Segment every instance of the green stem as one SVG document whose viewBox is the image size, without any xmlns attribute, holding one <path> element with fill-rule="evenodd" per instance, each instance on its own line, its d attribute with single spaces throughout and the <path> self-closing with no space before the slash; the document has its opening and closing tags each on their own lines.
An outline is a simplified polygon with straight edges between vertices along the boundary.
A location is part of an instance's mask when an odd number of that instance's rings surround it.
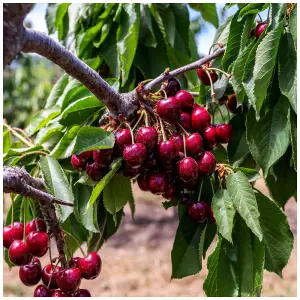
<svg viewBox="0 0 300 300">
<path fill-rule="evenodd" d="M 143 117 L 144 113 L 144 110 L 142 110 L 142 111 L 139 118 L 136 123 L 132 129 L 133 132 L 138 125 Z"/>
<path fill-rule="evenodd" d="M 72 234 L 64 230 L 62 231 L 65 233 L 74 239 L 74 240 L 77 244 L 83 256 L 86 257 L 86 255 L 79 242 Z"/>
<path fill-rule="evenodd" d="M 222 70 L 217 68 L 206 68 L 206 70 L 212 70 L 220 72 L 227 76 L 229 78 L 233 77 L 230 75 L 232 74 L 229 74 Z"/>
<path fill-rule="evenodd" d="M 23 137 L 18 133 L 11 127 L 8 124 L 4 123 L 2 124 L 9 129 L 15 137 L 21 141 L 21 142 L 29 147 L 33 147 L 34 145 L 34 144 L 30 142 Z"/>
<path fill-rule="evenodd" d="M 200 201 L 202 190 L 204 178 L 200 178 L 201 181 L 199 190 L 197 202 L 201 202 Z"/>
<path fill-rule="evenodd" d="M 211 87 L 211 95 L 212 101 L 214 101 L 215 95 L 214 91 L 213 84 L 211 77 L 208 71 L 207 70 L 206 68 L 205 70 L 206 74 L 208 75 Z"/>
<path fill-rule="evenodd" d="M 132 143 L 133 145 L 134 143 L 134 138 L 133 131 L 130 125 L 126 122 L 123 123 L 127 126 L 131 133 Z"/>
<path fill-rule="evenodd" d="M 146 111 L 145 111 L 144 115 L 145 119 L 145 124 L 147 128 L 149 125 L 148 115 Z"/>
<path fill-rule="evenodd" d="M 189 135 L 189 134 L 179 122 L 177 122 L 177 124 L 184 133 L 185 135 Z"/>
<path fill-rule="evenodd" d="M 50 287 L 53 274 L 54 271 L 58 265 L 58 263 L 61 261 L 58 259 L 56 264 L 54 268 L 53 269 L 52 259 L 51 262 L 52 274 L 51 275 L 47 286 L 48 290 Z"/>
</svg>

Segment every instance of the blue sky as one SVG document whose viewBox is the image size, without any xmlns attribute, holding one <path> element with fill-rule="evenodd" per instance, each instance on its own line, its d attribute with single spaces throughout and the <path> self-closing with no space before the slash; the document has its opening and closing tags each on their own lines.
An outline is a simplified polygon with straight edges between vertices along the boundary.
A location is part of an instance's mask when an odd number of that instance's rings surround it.
<svg viewBox="0 0 300 300">
<path fill-rule="evenodd" d="M 196 35 L 196 42 L 198 46 L 198 52 L 204 55 L 207 54 L 212 43 L 216 30 L 216 29 L 213 25 L 209 23 L 205 23 L 202 30 L 200 34 Z M 26 19 L 32 23 L 34 29 L 47 33 L 47 29 L 45 19 L 45 15 L 47 4 L 43 3 L 39 3 L 35 5 L 33 10 L 28 14 Z M 225 4 L 217 3 L 217 8 L 219 19 L 220 24 L 229 16 L 236 12 L 237 7 L 235 6 L 226 11 L 226 13 L 224 17 L 221 16 L 221 12 Z M 189 10 L 190 14 L 190 18 L 193 19 L 197 17 L 200 13 L 193 10 Z"/>
</svg>

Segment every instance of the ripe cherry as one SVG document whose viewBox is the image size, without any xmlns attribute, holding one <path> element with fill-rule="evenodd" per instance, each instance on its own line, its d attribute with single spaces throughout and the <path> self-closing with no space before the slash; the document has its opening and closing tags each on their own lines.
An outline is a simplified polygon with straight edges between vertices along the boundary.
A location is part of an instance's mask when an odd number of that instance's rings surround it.
<svg viewBox="0 0 300 300">
<path fill-rule="evenodd" d="M 178 121 L 179 123 L 185 130 L 190 131 L 191 129 L 191 118 L 190 114 L 189 114 L 185 112 L 180 112 L 179 118 Z"/>
<path fill-rule="evenodd" d="M 26 237 L 30 232 L 35 231 L 46 232 L 46 224 L 44 220 L 40 218 L 36 218 L 30 221 L 26 224 L 25 229 Z"/>
<path fill-rule="evenodd" d="M 175 96 L 179 103 L 182 110 L 184 111 L 191 112 L 193 109 L 194 100 L 193 96 L 187 91 L 185 90 L 181 90 L 177 92 Z"/>
<path fill-rule="evenodd" d="M 188 204 L 188 213 L 192 220 L 193 220 L 198 223 L 202 223 L 207 219 L 208 211 L 208 207 L 206 203 L 202 201 L 200 202 L 196 202 Z"/>
<path fill-rule="evenodd" d="M 130 178 L 130 179 L 134 179 L 136 178 L 140 175 L 141 169 L 142 168 L 137 168 L 135 169 L 130 166 L 129 165 L 125 163 L 124 166 L 124 167 L 122 172 L 124 176 Z"/>
<path fill-rule="evenodd" d="M 157 144 L 158 138 L 157 130 L 156 132 L 155 128 L 151 127 L 147 126 L 149 127 L 140 127 L 136 135 L 135 140 L 138 144 L 139 143 L 143 144 L 146 148 L 148 150 L 154 149 Z"/>
<path fill-rule="evenodd" d="M 166 99 L 163 99 L 159 100 L 156 107 L 158 115 L 162 118 L 170 122 L 171 123 L 175 123 L 177 120 L 179 116 L 180 106 L 180 104 L 177 99 L 173 96 L 170 97 Z"/>
<path fill-rule="evenodd" d="M 207 86 L 211 86 L 209 78 L 206 72 L 202 68 L 198 68 L 197 71 L 197 73 L 198 77 L 203 84 Z M 211 71 L 208 71 L 210 75 L 213 84 L 214 83 L 217 81 L 218 77 L 215 71 L 213 70 L 209 70 Z M 205 67 L 209 67 L 209 64 L 207 63 L 206 62 Z"/>
<path fill-rule="evenodd" d="M 26 243 L 28 251 L 31 255 L 38 257 L 40 257 L 44 256 L 47 251 L 49 247 L 49 243 L 48 234 L 44 232 L 32 231 L 34 232 L 30 232 L 26 238 Z"/>
<path fill-rule="evenodd" d="M 178 151 L 176 145 L 173 140 L 169 140 L 167 141 L 162 141 L 162 142 L 158 144 L 158 151 L 157 155 L 160 162 L 164 165 L 166 165 L 170 163 L 175 160 L 178 154 Z"/>
<path fill-rule="evenodd" d="M 216 130 L 214 126 L 208 126 L 204 131 L 202 135 L 203 136 L 204 144 L 207 149 L 212 149 L 216 144 Z"/>
<path fill-rule="evenodd" d="M 175 198 L 176 196 L 176 188 L 175 184 L 171 183 L 170 183 L 162 196 L 166 199 L 171 200 Z"/>
<path fill-rule="evenodd" d="M 127 164 L 131 167 L 135 169 L 140 168 L 144 162 L 147 156 L 147 151 L 144 145 L 140 143 L 136 143 L 131 145 L 126 146 L 123 152 L 123 157 Z"/>
<path fill-rule="evenodd" d="M 45 285 L 48 286 L 51 277 L 50 288 L 53 289 L 58 288 L 58 286 L 56 281 L 58 273 L 62 270 L 61 267 L 57 266 L 53 266 L 53 271 L 51 264 L 49 264 L 45 266 L 42 271 L 42 280 Z"/>
<path fill-rule="evenodd" d="M 34 297 L 51 297 L 52 295 L 52 291 L 46 287 L 47 286 L 40 284 L 42 285 L 37 286 L 34 292 Z"/>
<path fill-rule="evenodd" d="M 192 156 L 198 155 L 198 154 L 202 152 L 203 148 L 203 141 L 201 135 L 198 133 L 192 133 L 186 137 L 186 149 L 188 153 Z"/>
<path fill-rule="evenodd" d="M 137 182 L 139 187 L 142 191 L 149 191 L 148 181 L 148 177 L 144 172 L 143 174 L 139 174 L 141 175 L 137 178 Z"/>
<path fill-rule="evenodd" d="M 99 276 L 101 269 L 102 266 L 102 262 L 100 256 L 95 252 L 90 252 L 87 256 L 78 260 L 77 266 L 81 273 L 82 278 L 89 279 L 89 280 L 94 279 Z"/>
<path fill-rule="evenodd" d="M 145 171 L 151 171 L 157 164 L 157 159 L 154 153 L 152 152 L 148 152 L 147 155 L 147 157 L 142 167 Z"/>
<path fill-rule="evenodd" d="M 157 195 L 165 193 L 166 190 L 168 186 L 168 182 L 167 177 L 165 174 L 159 173 L 154 173 L 149 176 L 149 182 L 148 184 L 150 192 Z"/>
<path fill-rule="evenodd" d="M 178 173 L 181 180 L 185 182 L 189 182 L 197 180 L 197 179 L 199 175 L 199 171 L 197 162 L 192 158 L 191 157 L 187 157 L 179 161 L 178 166 Z"/>
<path fill-rule="evenodd" d="M 216 220 L 215 220 L 213 212 L 212 207 L 210 204 L 208 207 L 208 213 L 210 221 L 214 224 L 216 224 Z"/>
<path fill-rule="evenodd" d="M 13 224 L 8 225 L 3 228 L 3 246 L 8 249 L 14 240 L 22 240 L 24 228 L 22 223 L 18 222 L 14 222 Z"/>
<path fill-rule="evenodd" d="M 72 297 L 91 297 L 91 296 L 90 292 L 86 289 L 80 289 L 76 291 L 72 294 Z"/>
<path fill-rule="evenodd" d="M 86 166 L 86 174 L 94 181 L 100 181 L 104 175 L 104 169 L 103 169 L 95 162 L 88 162 Z"/>
<path fill-rule="evenodd" d="M 202 132 L 211 124 L 211 118 L 209 114 L 205 108 L 201 107 L 195 107 L 192 113 L 192 126 L 194 130 Z"/>
<path fill-rule="evenodd" d="M 168 81 L 163 83 L 161 87 L 161 89 L 166 91 L 168 97 L 173 96 L 175 96 L 178 91 L 179 91 L 181 87 L 180 83 L 176 77 L 169 79 Z"/>
<path fill-rule="evenodd" d="M 227 107 L 230 112 L 235 113 L 237 112 L 237 102 L 236 95 L 234 94 L 232 94 L 228 99 L 227 103 Z"/>
<path fill-rule="evenodd" d="M 41 265 L 41 264 L 38 258 L 34 258 L 33 262 L 29 264 L 22 266 L 19 269 L 19 277 L 22 283 L 26 286 L 33 286 L 37 284 L 40 281 L 42 272 Z"/>
<path fill-rule="evenodd" d="M 78 156 L 79 155 L 72 155 L 71 160 L 72 165 L 76 170 L 81 172 L 82 171 L 84 170 L 86 163 L 86 161 Z"/>
<path fill-rule="evenodd" d="M 76 291 L 80 285 L 81 281 L 81 273 L 78 267 L 71 267 L 71 268 L 65 269 L 59 272 L 56 279 L 57 284 L 61 291 L 65 293 L 72 293 Z"/>
<path fill-rule="evenodd" d="M 216 165 L 216 161 L 214 156 L 211 152 L 205 151 L 207 152 L 203 152 L 197 159 L 197 161 L 199 169 L 199 176 L 201 177 L 205 177 L 209 176 L 214 172 Z"/>
<path fill-rule="evenodd" d="M 25 265 L 29 263 L 32 257 L 31 256 L 29 253 L 26 243 L 22 240 L 16 240 L 14 241 L 13 241 L 8 250 L 9 259 L 14 265 L 21 266 Z"/>
<path fill-rule="evenodd" d="M 179 152 L 183 152 L 184 151 L 184 147 L 183 138 L 182 134 L 178 133 L 176 133 L 170 136 L 170 140 L 171 140 L 175 143 L 176 147 Z"/>
<path fill-rule="evenodd" d="M 102 168 L 107 168 L 110 164 L 112 161 L 114 152 L 113 148 L 109 149 L 105 149 L 93 150 L 93 160 Z"/>
<path fill-rule="evenodd" d="M 51 297 L 72 297 L 72 296 L 68 294 L 63 292 L 60 290 L 53 290 L 52 293 Z"/>
<path fill-rule="evenodd" d="M 82 159 L 87 161 L 92 159 L 93 153 L 93 151 L 91 150 L 87 151 L 86 151 L 79 154 L 78 157 Z"/>
<path fill-rule="evenodd" d="M 255 34 L 257 40 L 266 28 L 267 28 L 268 24 L 267 22 L 262 22 L 258 24 L 257 25 L 255 29 Z"/>
<path fill-rule="evenodd" d="M 132 140 L 131 133 L 129 129 L 119 129 L 115 134 L 115 142 L 122 153 L 126 146 L 127 146 L 132 144 Z"/>
<path fill-rule="evenodd" d="M 217 125 L 215 129 L 216 131 L 216 138 L 219 143 L 223 143 L 223 144 L 227 143 L 231 140 L 232 134 L 232 126 L 229 124 L 220 124 L 222 125 Z"/>
<path fill-rule="evenodd" d="M 195 189 L 197 185 L 198 181 L 196 180 L 192 181 L 186 182 L 184 184 L 184 188 L 191 191 Z"/>
</svg>

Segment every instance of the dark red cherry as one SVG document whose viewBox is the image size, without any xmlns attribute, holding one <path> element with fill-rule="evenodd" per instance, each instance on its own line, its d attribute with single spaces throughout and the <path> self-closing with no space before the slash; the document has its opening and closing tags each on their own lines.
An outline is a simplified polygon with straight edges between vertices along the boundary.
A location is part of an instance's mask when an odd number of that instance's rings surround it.
<svg viewBox="0 0 300 300">
<path fill-rule="evenodd" d="M 65 293 L 72 293 L 76 291 L 80 285 L 81 281 L 81 273 L 78 267 L 71 267 L 71 268 L 65 269 L 59 272 L 56 279 L 57 284 L 61 291 Z"/>
<path fill-rule="evenodd" d="M 148 181 L 148 177 L 147 175 L 143 173 L 144 174 L 139 174 L 141 175 L 137 178 L 137 182 L 139 187 L 142 191 L 149 191 Z"/>
<path fill-rule="evenodd" d="M 213 211 L 211 205 L 209 205 L 208 208 L 208 213 L 210 221 L 214 224 L 216 224 L 216 221 L 214 217 Z"/>
<path fill-rule="evenodd" d="M 202 132 L 211 124 L 211 118 L 209 114 L 205 108 L 201 107 L 195 107 L 192 113 L 192 126 L 194 130 Z"/>
<path fill-rule="evenodd" d="M 178 133 L 176 133 L 170 136 L 170 140 L 171 140 L 175 143 L 176 147 L 179 152 L 184 152 L 184 147 L 183 138 L 182 134 Z"/>
<path fill-rule="evenodd" d="M 180 112 L 179 118 L 178 121 L 179 123 L 185 130 L 190 131 L 191 129 L 191 118 L 190 114 L 189 114 L 185 112 Z"/>
<path fill-rule="evenodd" d="M 132 138 L 131 133 L 129 129 L 119 129 L 115 134 L 115 142 L 122 153 L 126 146 L 133 144 L 132 143 Z"/>
<path fill-rule="evenodd" d="M 267 22 L 262 22 L 258 24 L 257 25 L 255 29 L 255 34 L 257 40 L 266 28 L 267 28 L 268 24 Z"/>
<path fill-rule="evenodd" d="M 72 166 L 78 171 L 83 171 L 85 167 L 86 163 L 86 161 L 78 156 L 79 155 L 72 155 L 71 160 Z"/>
<path fill-rule="evenodd" d="M 166 91 L 168 97 L 173 96 L 175 96 L 178 91 L 179 91 L 181 87 L 180 83 L 178 79 L 174 77 L 174 78 L 169 79 L 168 81 L 163 83 L 161 87 L 161 89 Z"/>
<path fill-rule="evenodd" d="M 44 256 L 47 251 L 49 247 L 49 241 L 48 234 L 44 232 L 33 231 L 28 234 L 26 238 L 26 243 L 28 251 L 31 255 L 38 257 L 40 257 Z"/>
<path fill-rule="evenodd" d="M 158 144 L 158 151 L 157 155 L 160 162 L 164 165 L 166 165 L 170 163 L 175 160 L 178 154 L 178 151 L 176 145 L 173 140 L 169 140 L 167 141 L 162 141 L 162 142 Z"/>
<path fill-rule="evenodd" d="M 180 105 L 177 99 L 173 96 L 170 97 L 166 99 L 163 99 L 159 100 L 156 107 L 158 115 L 163 119 L 164 119 L 171 123 L 176 123 L 177 120 L 179 116 L 180 106 Z"/>
<path fill-rule="evenodd" d="M 130 178 L 130 179 L 134 179 L 138 177 L 139 176 L 141 172 L 141 168 L 139 168 L 135 169 L 125 163 L 124 166 L 123 170 L 122 172 L 124 176 Z"/>
<path fill-rule="evenodd" d="M 35 231 L 46 232 L 47 228 L 46 229 L 46 224 L 44 220 L 40 218 L 36 218 L 30 221 L 26 224 L 25 229 L 26 237 L 30 232 Z"/>
<path fill-rule="evenodd" d="M 8 253 L 10 261 L 15 265 L 19 266 L 23 266 L 29 263 L 32 258 L 31 255 L 30 255 L 26 244 L 25 241 L 21 240 L 16 240 L 14 241 L 13 241 L 8 250 Z"/>
<path fill-rule="evenodd" d="M 81 273 L 82 278 L 90 280 L 94 279 L 99 276 L 101 270 L 102 264 L 101 258 L 100 257 L 98 253 L 94 252 L 90 252 L 87 256 L 78 260 L 77 266 Z"/>
<path fill-rule="evenodd" d="M 26 286 L 33 286 L 37 284 L 40 281 L 41 277 L 42 270 L 41 268 L 41 264 L 38 258 L 34 258 L 34 261 L 31 263 L 20 267 L 19 270 L 19 277 L 22 283 Z"/>
<path fill-rule="evenodd" d="M 151 171 L 157 164 L 157 159 L 154 153 L 152 152 L 148 152 L 147 155 L 147 157 L 142 167 L 145 171 Z"/>
<path fill-rule="evenodd" d="M 60 290 L 53 290 L 52 293 L 51 297 L 72 297 L 72 296 L 68 294 L 63 292 Z"/>
<path fill-rule="evenodd" d="M 82 159 L 87 161 L 92 159 L 93 157 L 93 151 L 91 150 L 87 151 L 86 151 L 79 154 L 78 157 Z"/>
<path fill-rule="evenodd" d="M 190 156 L 195 156 L 202 152 L 203 150 L 203 141 L 201 135 L 198 133 L 192 133 L 186 137 L 186 149 Z"/>
<path fill-rule="evenodd" d="M 193 180 L 195 181 L 184 182 L 184 188 L 190 191 L 195 190 L 198 182 L 198 180 Z"/>
<path fill-rule="evenodd" d="M 197 161 L 190 157 L 185 157 L 185 158 L 178 162 L 178 173 L 181 180 L 185 182 L 189 182 L 197 180 L 197 179 L 199 175 L 199 171 Z"/>
<path fill-rule="evenodd" d="M 167 177 L 165 174 L 158 173 L 154 173 L 149 176 L 149 182 L 148 184 L 150 192 L 157 195 L 165 193 L 166 190 L 168 186 L 168 182 Z"/>
<path fill-rule="evenodd" d="M 228 99 L 227 103 L 227 107 L 230 112 L 235 113 L 237 112 L 237 102 L 236 95 L 234 94 L 232 94 Z"/>
<path fill-rule="evenodd" d="M 149 150 L 154 149 L 157 144 L 158 139 L 158 135 L 156 129 L 148 126 L 149 127 L 140 127 L 138 131 L 135 138 L 136 143 L 140 143 L 144 145 L 148 151 Z"/>
<path fill-rule="evenodd" d="M 175 184 L 171 183 L 170 183 L 162 196 L 166 199 L 171 200 L 175 198 L 176 196 L 176 188 Z"/>
<path fill-rule="evenodd" d="M 141 167 L 145 160 L 147 156 L 147 151 L 144 145 L 140 143 L 136 143 L 131 145 L 126 146 L 123 152 L 123 157 L 127 164 L 133 168 L 136 169 Z"/>
<path fill-rule="evenodd" d="M 18 222 L 14 222 L 14 223 L 3 227 L 3 246 L 8 249 L 14 240 L 22 240 L 24 228 L 22 223 Z"/>
<path fill-rule="evenodd" d="M 102 168 L 108 168 L 113 159 L 113 157 L 114 151 L 112 147 L 111 149 L 103 149 L 93 150 L 93 160 Z"/>
<path fill-rule="evenodd" d="M 197 159 L 197 161 L 199 169 L 199 176 L 202 177 L 206 177 L 211 175 L 215 170 L 216 165 L 216 161 L 214 156 L 211 152 L 205 151 L 207 152 L 203 152 Z"/>
<path fill-rule="evenodd" d="M 198 68 L 197 71 L 197 73 L 198 77 L 203 84 L 207 86 L 210 86 L 211 84 L 208 76 L 206 72 L 202 68 Z M 212 71 L 209 71 L 210 76 L 213 84 L 214 83 L 217 81 L 218 77 L 215 71 L 214 70 L 210 70 Z M 208 63 L 206 63 L 205 66 L 208 67 Z"/>
<path fill-rule="evenodd" d="M 194 100 L 193 96 L 187 91 L 185 90 L 181 90 L 177 92 L 175 96 L 179 103 L 182 110 L 189 112 L 191 112 L 193 109 Z"/>
<path fill-rule="evenodd" d="M 72 297 L 91 297 L 91 293 L 86 289 L 80 289 L 76 291 L 72 294 Z"/>
<path fill-rule="evenodd" d="M 202 134 L 203 140 L 204 140 L 204 144 L 207 149 L 212 149 L 216 144 L 216 130 L 214 126 L 210 126 L 206 128 Z"/>
<path fill-rule="evenodd" d="M 95 162 L 88 162 L 86 166 L 86 173 L 89 177 L 90 178 L 94 181 L 99 181 L 103 178 L 104 174 L 104 169 L 103 169 Z"/>
<path fill-rule="evenodd" d="M 47 286 L 40 284 L 42 285 L 37 286 L 34 292 L 34 297 L 51 297 L 52 295 L 52 291 L 46 287 Z"/>
<path fill-rule="evenodd" d="M 222 96 L 219 100 L 218 99 L 219 105 L 221 105 L 225 104 L 228 100 L 228 96 L 226 95 Z"/>
<path fill-rule="evenodd" d="M 207 219 L 208 211 L 208 207 L 206 203 L 202 201 L 198 202 L 196 202 L 188 204 L 188 208 L 187 206 L 189 217 L 190 215 L 191 219 L 198 223 L 202 223 Z"/>
<path fill-rule="evenodd" d="M 57 266 L 53 266 L 53 271 L 51 264 L 49 264 L 45 266 L 42 271 L 42 281 L 47 287 L 51 278 L 50 288 L 53 289 L 58 288 L 58 286 L 56 280 L 58 273 L 62 270 L 61 267 Z"/>
<path fill-rule="evenodd" d="M 216 131 L 216 138 L 219 143 L 223 143 L 223 144 L 227 143 L 231 140 L 232 134 L 232 126 L 229 124 L 219 124 L 221 125 L 217 125 L 215 129 Z"/>
</svg>

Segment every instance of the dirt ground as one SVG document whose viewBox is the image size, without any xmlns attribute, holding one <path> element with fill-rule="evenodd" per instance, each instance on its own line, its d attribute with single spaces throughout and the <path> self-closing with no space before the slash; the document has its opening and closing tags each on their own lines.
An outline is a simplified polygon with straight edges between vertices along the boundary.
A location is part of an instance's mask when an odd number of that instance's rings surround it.
<svg viewBox="0 0 300 300">
<path fill-rule="evenodd" d="M 136 210 L 135 220 L 132 221 L 129 208 L 125 208 L 126 215 L 117 234 L 108 241 L 99 252 L 103 261 L 103 268 L 100 276 L 97 280 L 91 281 L 84 280 L 81 285 L 82 288 L 88 288 L 94 297 L 115 296 L 142 296 L 147 297 L 182 296 L 205 296 L 201 286 L 207 274 L 206 262 L 203 263 L 203 269 L 199 274 L 179 280 L 172 280 L 170 283 L 171 269 L 170 255 L 178 221 L 173 209 L 166 210 L 161 207 L 161 198 L 152 196 L 148 193 L 138 192 L 135 188 Z M 295 237 L 294 249 L 288 264 L 283 271 L 283 280 L 275 274 L 265 271 L 262 296 L 273 296 L 295 297 L 297 293 L 297 259 L 296 255 L 297 225 L 297 208 L 295 200 L 291 198 L 286 207 L 286 211 L 290 225 Z M 34 288 L 29 288 L 22 285 L 18 277 L 18 268 L 13 268 L 10 272 L 5 263 L 4 270 L 4 296 L 32 296 Z M 264 188 L 262 183 L 258 183 L 258 188 Z M 42 264 L 46 263 L 48 259 L 43 259 Z"/>
</svg>

